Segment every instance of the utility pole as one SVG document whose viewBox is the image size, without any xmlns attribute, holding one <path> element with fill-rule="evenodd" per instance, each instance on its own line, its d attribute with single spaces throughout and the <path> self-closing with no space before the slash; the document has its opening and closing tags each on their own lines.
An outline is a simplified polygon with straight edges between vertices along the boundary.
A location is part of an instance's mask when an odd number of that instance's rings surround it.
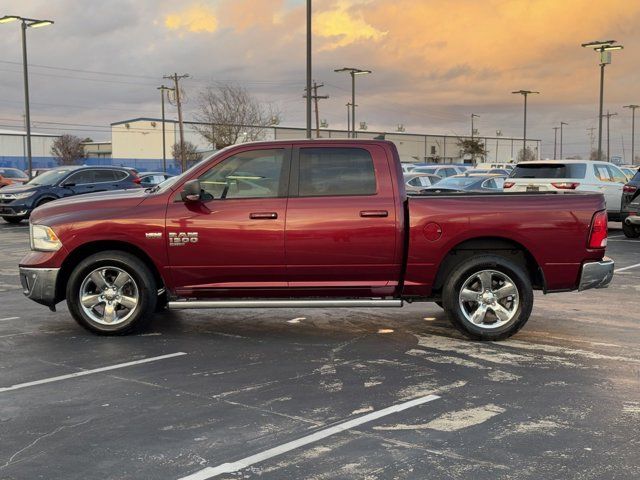
<svg viewBox="0 0 640 480">
<path fill-rule="evenodd" d="M 557 137 L 558 129 L 561 127 L 553 127 L 554 133 L 554 151 L 553 158 L 554 160 L 557 159 L 556 153 L 557 149 Z"/>
<path fill-rule="evenodd" d="M 512 94 L 521 94 L 524 98 L 524 111 L 523 134 L 523 160 L 526 160 L 526 144 L 527 122 L 527 101 L 528 95 L 533 94 L 537 94 L 541 93 L 536 91 L 522 90 L 512 92 Z"/>
<path fill-rule="evenodd" d="M 319 99 L 327 99 L 330 97 L 327 95 L 318 95 L 318 88 L 324 87 L 324 84 L 317 84 L 314 80 L 312 85 L 313 94 L 310 98 L 314 101 L 315 107 L 316 134 L 316 138 L 320 138 L 319 112 L 318 103 Z M 307 93 L 302 97 L 307 99 Z"/>
<path fill-rule="evenodd" d="M 471 116 L 471 139 L 473 142 L 474 138 L 475 131 L 474 126 L 474 118 L 479 118 L 480 116 L 472 113 Z"/>
<path fill-rule="evenodd" d="M 635 110 L 640 107 L 640 105 L 636 105 L 632 104 L 630 105 L 626 105 L 622 107 L 631 109 L 632 113 L 632 134 L 631 139 L 632 137 L 631 156 L 631 164 L 635 164 Z M 625 163 L 629 163 L 627 162 L 625 161 Z"/>
<path fill-rule="evenodd" d="M 607 152 L 606 161 L 609 162 L 610 160 L 610 118 L 617 115 L 617 113 L 609 113 L 609 111 L 607 111 L 607 115 L 602 115 L 607 118 Z"/>
<path fill-rule="evenodd" d="M 172 75 L 168 75 L 163 77 L 165 79 L 171 79 L 174 83 L 174 91 L 176 99 L 176 103 L 178 115 L 179 129 L 180 140 L 179 147 L 180 160 L 181 168 L 183 172 L 186 170 L 186 159 L 184 153 L 184 133 L 182 113 L 179 82 L 182 79 L 189 78 L 189 74 L 178 75 L 176 72 Z"/>
<path fill-rule="evenodd" d="M 307 94 L 306 105 L 306 138 L 311 139 L 311 133 L 312 111 L 310 92 L 311 92 L 312 72 L 312 0 L 307 0 L 306 5 L 306 90 Z"/>
<path fill-rule="evenodd" d="M 561 121 L 560 124 L 560 159 L 563 159 L 563 127 L 564 125 L 568 125 L 568 123 Z"/>
<path fill-rule="evenodd" d="M 165 117 L 165 91 L 174 91 L 174 89 L 166 86 L 162 85 L 156 89 L 160 90 L 161 97 L 162 123 L 162 141 L 163 163 L 163 172 L 167 172 L 166 159 L 166 140 Z"/>
</svg>

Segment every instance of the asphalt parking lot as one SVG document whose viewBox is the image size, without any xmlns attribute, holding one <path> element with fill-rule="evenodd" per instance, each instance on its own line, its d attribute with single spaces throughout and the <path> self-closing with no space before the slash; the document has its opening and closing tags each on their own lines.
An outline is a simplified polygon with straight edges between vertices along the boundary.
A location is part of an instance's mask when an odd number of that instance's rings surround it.
<svg viewBox="0 0 640 480">
<path fill-rule="evenodd" d="M 625 239 L 618 225 L 612 224 L 608 254 L 616 260 L 617 274 L 609 290 L 538 296 L 531 320 L 515 338 L 501 343 L 473 343 L 459 336 L 436 305 L 412 305 L 403 309 L 267 310 L 169 312 L 159 315 L 146 334 L 114 338 L 97 337 L 76 326 L 62 303 L 56 314 L 23 298 L 15 266 L 28 248 L 28 227 L 0 224 L 0 479 L 203 479 L 207 478 L 316 479 L 637 479 L 640 473 L 640 241 Z"/>
</svg>

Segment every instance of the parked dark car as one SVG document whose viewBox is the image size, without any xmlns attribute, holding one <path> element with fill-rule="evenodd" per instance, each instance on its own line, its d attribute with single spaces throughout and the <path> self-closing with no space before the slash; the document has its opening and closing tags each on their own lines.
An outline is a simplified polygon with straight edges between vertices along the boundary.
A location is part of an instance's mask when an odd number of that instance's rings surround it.
<svg viewBox="0 0 640 480">
<path fill-rule="evenodd" d="M 167 179 L 173 177 L 173 175 L 161 172 L 143 172 L 139 174 L 140 182 L 141 186 L 145 187 L 150 187 L 155 186 L 161 183 Z"/>
<path fill-rule="evenodd" d="M 139 177 L 127 169 L 119 167 L 94 167 L 84 166 L 80 167 L 68 166 L 50 170 L 39 175 L 23 185 L 11 185 L 3 188 L 0 192 L 0 216 L 9 223 L 17 223 L 29 217 L 32 211 L 39 206 L 56 199 L 82 194 L 134 188 L 140 188 L 140 181 Z"/>
<path fill-rule="evenodd" d="M 21 184 L 27 182 L 28 178 L 26 174 L 20 170 L 15 168 L 2 167 L 0 170 L 0 188 L 10 185 L 15 184 Z"/>
<path fill-rule="evenodd" d="M 630 209 L 630 205 L 632 202 L 640 197 L 640 171 L 637 171 L 634 176 L 623 188 L 622 199 L 622 203 L 621 207 L 623 220 L 623 233 L 629 238 L 636 238 L 640 237 L 640 226 L 626 221 L 626 218 L 631 214 L 637 215 L 636 209 Z"/>
<path fill-rule="evenodd" d="M 502 192 L 503 186 L 506 176 L 502 175 L 475 175 L 463 174 L 446 178 L 434 185 L 423 190 L 424 193 L 455 192 Z"/>
</svg>

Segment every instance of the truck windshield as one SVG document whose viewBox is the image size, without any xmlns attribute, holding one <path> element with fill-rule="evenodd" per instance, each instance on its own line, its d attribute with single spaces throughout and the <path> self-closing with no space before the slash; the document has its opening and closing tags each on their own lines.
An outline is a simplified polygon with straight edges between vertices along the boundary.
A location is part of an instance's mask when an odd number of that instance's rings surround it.
<svg viewBox="0 0 640 480">
<path fill-rule="evenodd" d="M 27 183 L 29 185 L 39 186 L 42 185 L 55 185 L 71 171 L 71 169 L 55 169 L 47 171 L 36 177 Z"/>
<path fill-rule="evenodd" d="M 510 175 L 511 178 L 562 178 L 581 179 L 585 178 L 586 172 L 586 164 L 582 163 L 573 164 L 569 163 L 557 163 L 544 163 L 518 164 Z"/>
</svg>

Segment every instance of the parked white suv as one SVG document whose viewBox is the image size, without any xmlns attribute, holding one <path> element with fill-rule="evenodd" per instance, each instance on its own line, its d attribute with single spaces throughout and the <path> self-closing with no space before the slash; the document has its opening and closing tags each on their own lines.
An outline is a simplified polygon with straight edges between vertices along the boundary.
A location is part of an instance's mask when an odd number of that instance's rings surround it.
<svg viewBox="0 0 640 480">
<path fill-rule="evenodd" d="M 617 221 L 621 220 L 621 207 L 623 187 L 627 180 L 623 172 L 616 166 L 608 162 L 576 160 L 549 160 L 545 161 L 519 162 L 503 186 L 505 192 L 536 192 L 553 191 L 557 192 L 586 191 L 599 192 L 604 195 L 610 220 Z"/>
</svg>

